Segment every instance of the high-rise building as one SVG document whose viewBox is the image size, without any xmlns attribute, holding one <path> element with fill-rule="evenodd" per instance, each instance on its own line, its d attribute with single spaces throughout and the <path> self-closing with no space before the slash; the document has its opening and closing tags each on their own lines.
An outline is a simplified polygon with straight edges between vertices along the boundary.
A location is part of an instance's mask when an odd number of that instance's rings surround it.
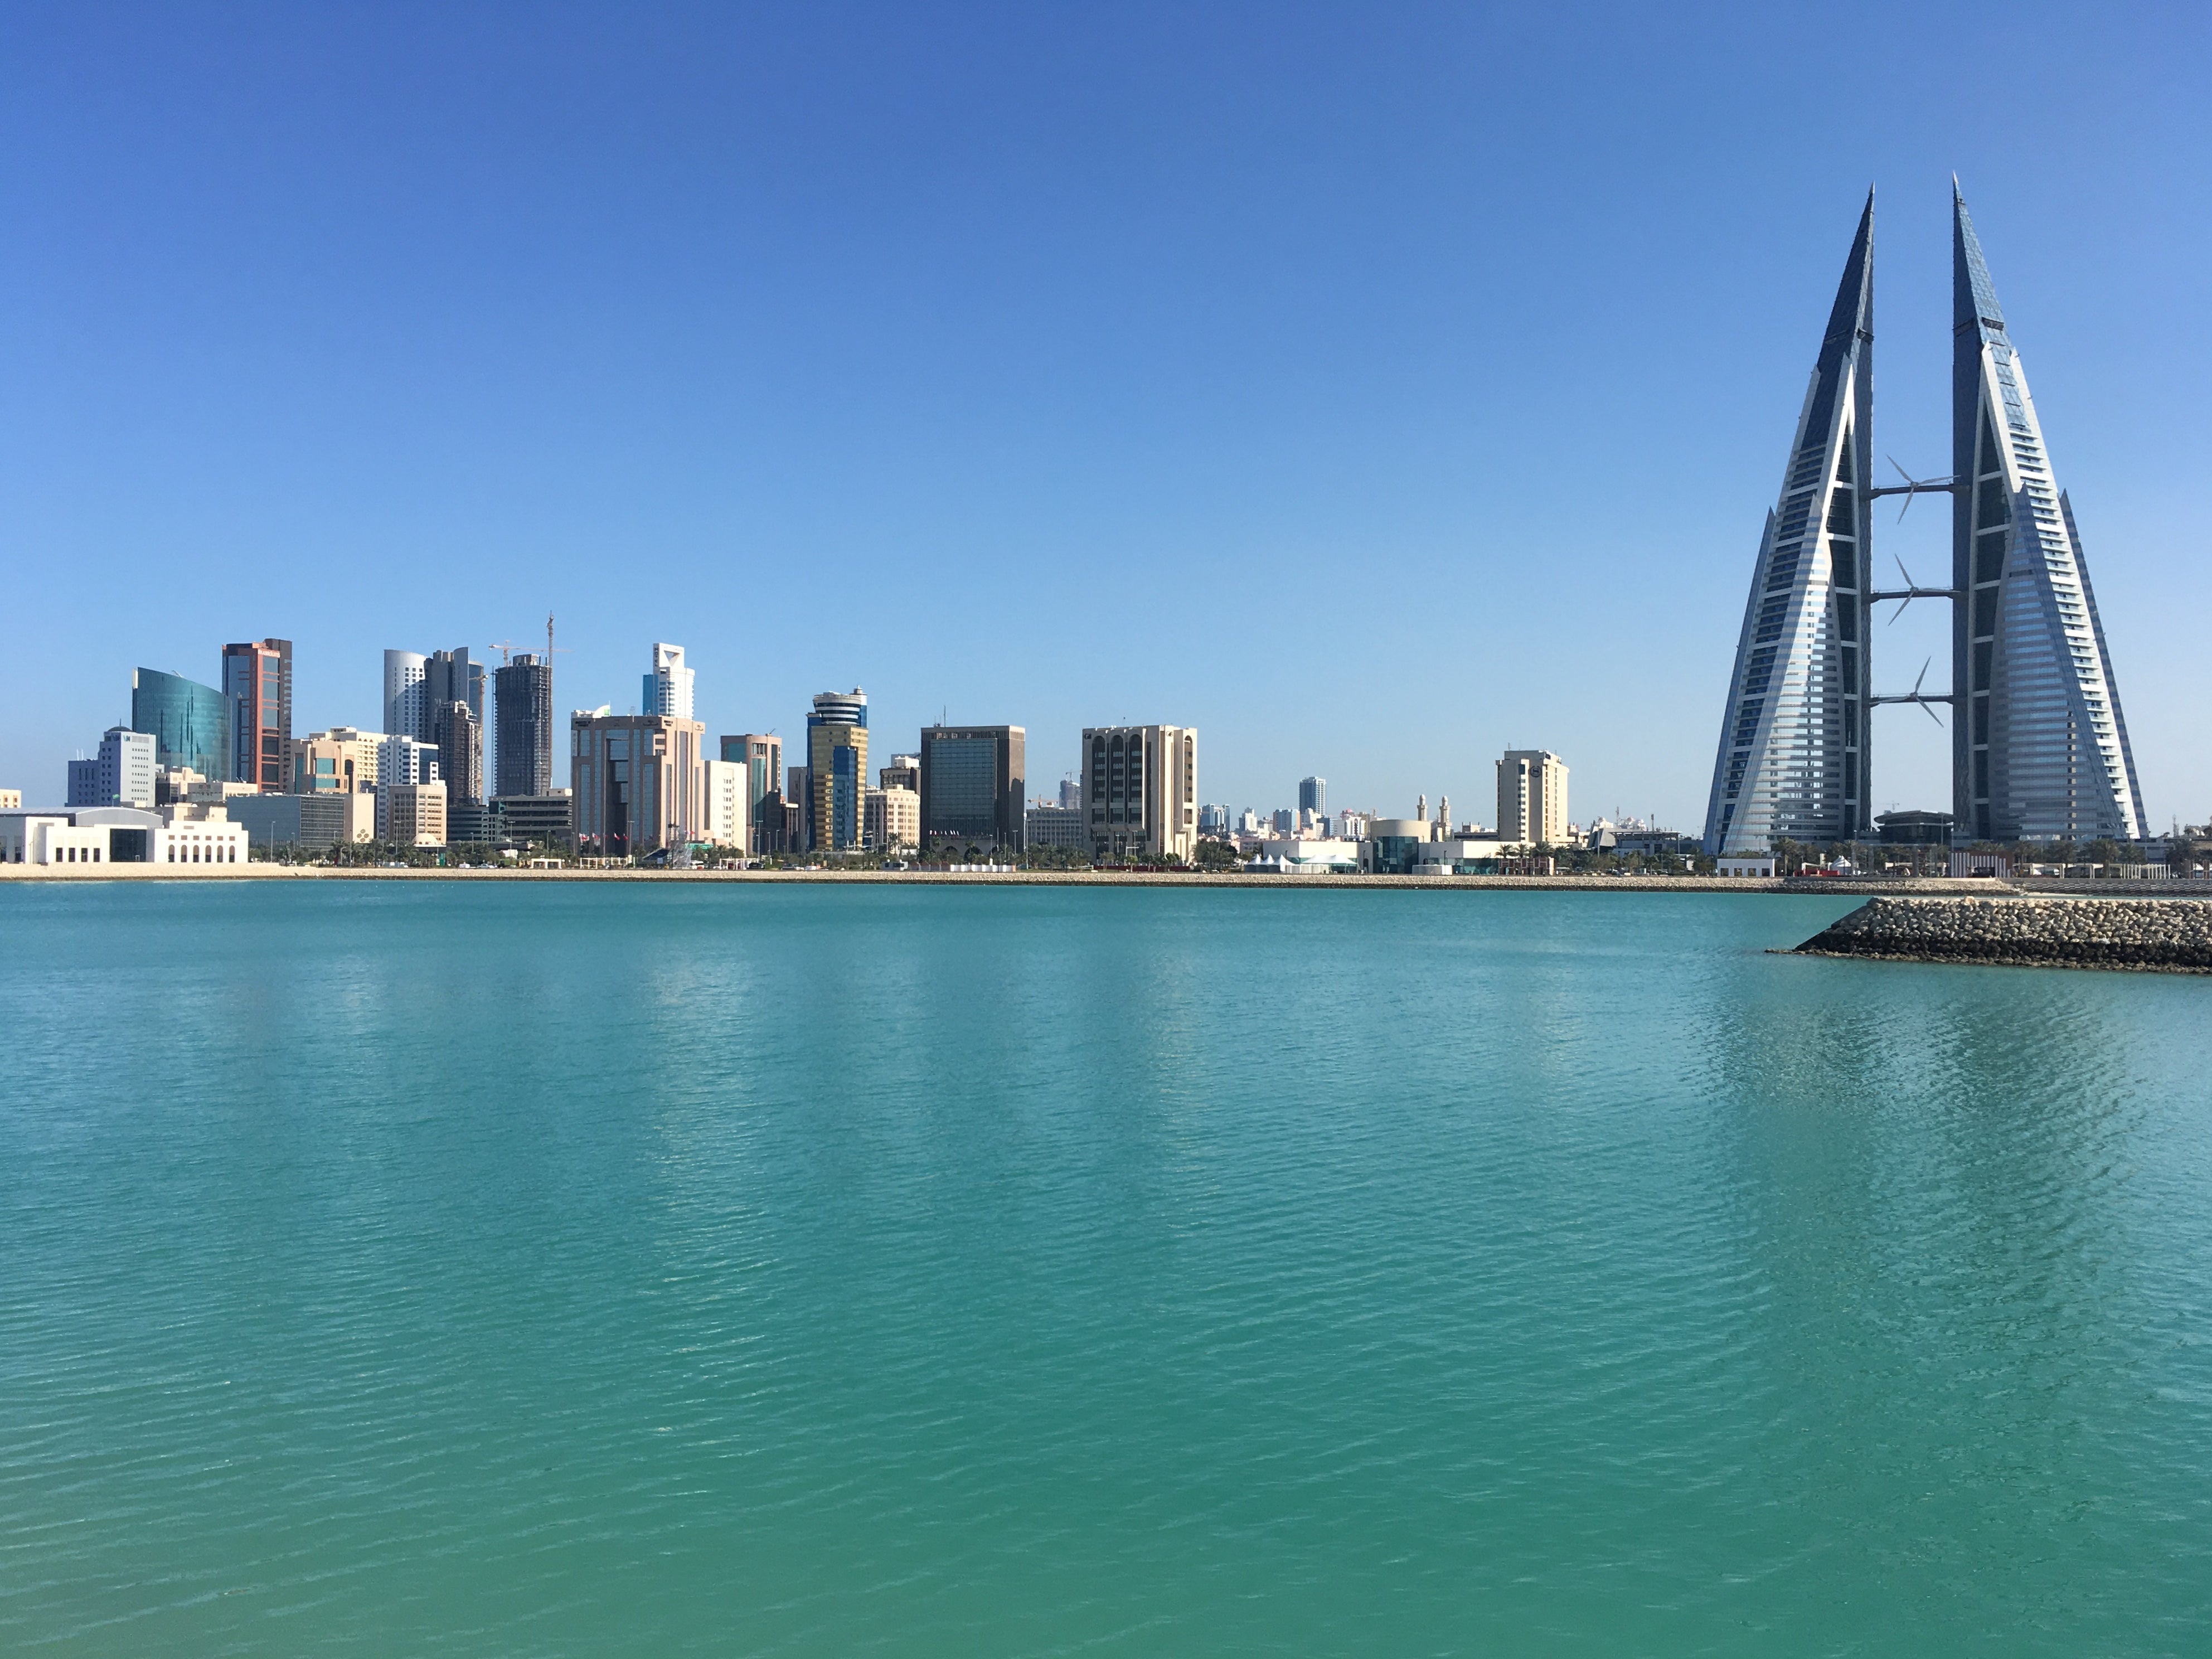
<svg viewBox="0 0 2212 1659">
<path fill-rule="evenodd" d="M 827 692 L 815 696 L 807 721 L 810 805 L 808 851 L 856 851 L 862 844 L 867 751 L 867 704 L 865 694 L 857 687 L 849 694 Z"/>
<path fill-rule="evenodd" d="M 1565 845 L 1568 837 L 1568 768 L 1559 757 L 1546 750 L 1507 750 L 1497 766 L 1498 841 L 1507 845 Z"/>
<path fill-rule="evenodd" d="M 1869 460 L 1872 454 L 1873 198 L 1870 191 L 1839 284 L 1782 477 L 1778 502 L 1767 516 L 1741 628 L 1709 801 L 1707 850 L 1765 849 L 1773 836 L 1832 841 L 1866 835 L 1869 667 L 1865 648 L 1869 613 Z"/>
<path fill-rule="evenodd" d="M 1196 730 L 1169 725 L 1084 729 L 1082 809 L 1094 856 L 1119 860 L 1133 856 L 1164 857 L 1187 862 L 1194 855 L 1197 838 Z"/>
<path fill-rule="evenodd" d="M 1208 836 L 1224 836 L 1229 833 L 1231 823 L 1231 811 L 1224 803 L 1200 805 L 1198 821 L 1200 834 Z M 1065 784 L 1063 784 L 1063 798 L 1065 794 Z M 1079 811 L 1079 791 L 1078 805 Z"/>
<path fill-rule="evenodd" d="M 231 779 L 233 751 L 232 719 L 228 704 L 222 691 L 179 676 L 144 668 L 133 670 L 131 729 L 155 737 L 157 771 L 190 769 L 214 780 Z"/>
<path fill-rule="evenodd" d="M 1813 841 L 1871 838 L 1871 708 L 1886 702 L 1951 704 L 1954 836 L 1965 840 L 2142 836 L 2146 821 L 2112 664 L 2069 499 L 2055 485 L 2038 418 L 1972 225 L 1954 181 L 1953 477 L 1877 488 L 1872 481 L 1872 196 L 1863 214 L 1756 562 L 1714 769 L 1705 837 L 1707 853 L 1763 853 L 1779 837 Z M 1927 491 L 1953 496 L 1954 565 L 1948 588 L 1874 591 L 1869 512 L 1875 496 Z M 1953 685 L 1949 693 L 1874 693 L 1869 623 L 1875 602 L 1918 597 L 1953 603 Z"/>
<path fill-rule="evenodd" d="M 549 661 L 538 655 L 519 653 L 495 671 L 495 794 L 499 797 L 543 797 L 552 790 L 554 732 L 551 668 Z"/>
<path fill-rule="evenodd" d="M 2143 837 L 2146 822 L 2117 684 L 2069 499 L 2057 485 L 2036 411 L 1968 213 L 1954 179 L 1954 819 L 1961 837 L 2002 841 Z"/>
<path fill-rule="evenodd" d="M 878 769 L 879 787 L 900 787 L 911 790 L 919 796 L 921 789 L 921 757 L 917 755 L 894 754 L 889 765 Z"/>
<path fill-rule="evenodd" d="M 948 727 L 923 728 L 920 745 L 920 804 L 921 846 L 951 843 L 1019 851 L 1023 844 L 1025 781 L 1025 731 L 1021 726 Z"/>
<path fill-rule="evenodd" d="M 427 709 L 427 657 L 420 653 L 388 649 L 383 653 L 384 729 L 388 734 L 429 741 L 429 726 Z"/>
<path fill-rule="evenodd" d="M 264 793 L 286 793 L 290 787 L 289 744 L 292 708 L 292 642 L 272 638 L 258 641 L 228 644 L 222 650 L 222 690 L 228 702 L 231 726 L 231 754 L 228 777 L 253 783 Z"/>
<path fill-rule="evenodd" d="M 582 855 L 617 858 L 641 855 L 701 839 L 704 823 L 704 728 L 697 722 L 665 715 L 619 715 L 579 712 L 572 719 L 572 779 L 577 848 Z"/>
<path fill-rule="evenodd" d="M 1314 775 L 1303 780 L 1299 782 L 1297 805 L 1301 816 L 1310 812 L 1316 817 L 1325 816 L 1327 811 L 1326 799 L 1327 789 L 1326 780 Z"/>
<path fill-rule="evenodd" d="M 69 763 L 67 805 L 70 807 L 125 806 L 149 810 L 155 805 L 156 739 L 151 735 L 118 726 L 107 729 L 94 758 Z"/>
<path fill-rule="evenodd" d="M 744 805 L 748 852 L 759 853 L 765 849 L 760 837 L 763 830 L 763 804 L 770 795 L 777 795 L 775 830 L 781 833 L 781 783 L 782 767 L 782 739 L 775 734 L 748 733 L 723 736 L 720 740 L 720 759 L 744 768 Z"/>
<path fill-rule="evenodd" d="M 688 721 L 693 718 L 694 671 L 685 665 L 684 647 L 659 642 L 653 645 L 653 667 L 643 676 L 641 710 L 645 714 L 666 715 Z"/>
<path fill-rule="evenodd" d="M 434 652 L 426 659 L 423 694 L 428 730 L 423 735 L 441 750 L 441 779 L 447 785 L 449 805 L 481 804 L 483 793 L 483 731 L 485 708 L 485 665 L 471 660 L 467 647 Z"/>
<path fill-rule="evenodd" d="M 1071 773 L 1063 775 L 1058 786 L 1058 805 L 1060 809 L 1080 811 L 1082 801 L 1082 782 L 1079 774 Z M 1227 809 L 1224 807 L 1224 816 Z"/>
</svg>

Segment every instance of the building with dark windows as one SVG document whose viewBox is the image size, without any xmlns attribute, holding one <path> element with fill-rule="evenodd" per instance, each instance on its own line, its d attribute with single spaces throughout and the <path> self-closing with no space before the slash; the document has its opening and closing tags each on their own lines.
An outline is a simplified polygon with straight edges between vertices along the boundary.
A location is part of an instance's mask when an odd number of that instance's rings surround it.
<svg viewBox="0 0 2212 1659">
<path fill-rule="evenodd" d="M 188 769 L 212 780 L 231 780 L 234 742 L 230 705 L 222 691 L 179 676 L 144 668 L 133 670 L 131 729 L 155 738 L 157 773 Z"/>
<path fill-rule="evenodd" d="M 1085 729 L 1083 734 L 1082 811 L 1094 857 L 1115 861 L 1134 857 L 1167 858 L 1187 862 L 1194 855 L 1197 836 L 1195 728 L 1151 726 Z"/>
<path fill-rule="evenodd" d="M 553 707 L 550 664 L 538 655 L 520 653 L 495 671 L 495 796 L 533 798 L 548 796 L 553 787 Z"/>
<path fill-rule="evenodd" d="M 2142 837 L 2146 820 L 2111 659 L 2069 498 L 2056 485 L 2038 416 L 1969 216 L 1954 179 L 1953 475 L 1878 487 L 1872 477 L 1872 195 L 1863 213 L 1754 566 L 1714 769 L 1704 842 L 1708 854 L 1756 854 L 1781 837 L 1814 842 L 1871 839 L 1871 710 L 1882 703 L 1949 704 L 1953 748 L 1953 837 L 1959 841 Z M 1948 493 L 1953 501 L 1953 568 L 1948 586 L 1874 588 L 1870 509 L 1878 496 Z M 1952 689 L 1877 693 L 1871 684 L 1869 621 L 1876 602 L 1919 598 L 1953 605 Z"/>
<path fill-rule="evenodd" d="M 579 712 L 572 718 L 572 790 L 576 848 L 580 856 L 623 859 L 678 847 L 702 838 L 704 811 L 704 727 L 698 722 L 663 715 L 623 715 Z"/>
<path fill-rule="evenodd" d="M 428 727 L 425 738 L 440 749 L 440 778 L 447 785 L 449 803 L 481 803 L 483 796 L 483 730 L 485 714 L 485 665 L 471 660 L 466 647 L 431 653 L 425 662 L 422 690 Z"/>
<path fill-rule="evenodd" d="M 1312 775 L 1299 782 L 1297 807 L 1301 820 L 1309 813 L 1316 819 L 1325 817 L 1327 812 L 1326 797 L 1327 787 L 1325 779 Z"/>
<path fill-rule="evenodd" d="M 824 692 L 815 696 L 807 720 L 806 851 L 860 851 L 865 837 L 864 812 L 867 757 L 867 701 L 858 687 L 849 693 Z"/>
<path fill-rule="evenodd" d="M 1024 844 L 1025 731 L 1022 726 L 1003 726 L 957 728 L 941 726 L 921 730 L 918 767 L 921 846 L 956 845 L 1019 851 Z"/>
<path fill-rule="evenodd" d="M 263 793 L 287 793 L 290 786 L 290 741 L 292 706 L 292 646 L 289 641 L 272 639 L 224 646 L 222 657 L 222 690 L 228 701 L 231 726 L 229 767 L 223 775 L 234 781 L 254 783 Z"/>
</svg>

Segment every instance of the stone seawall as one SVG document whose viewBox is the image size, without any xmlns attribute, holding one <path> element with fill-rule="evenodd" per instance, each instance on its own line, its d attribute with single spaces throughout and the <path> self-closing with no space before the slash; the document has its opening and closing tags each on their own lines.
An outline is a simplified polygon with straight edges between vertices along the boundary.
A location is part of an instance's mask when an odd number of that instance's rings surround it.
<svg viewBox="0 0 2212 1659">
<path fill-rule="evenodd" d="M 2041 898 L 1877 898 L 1851 912 L 1796 949 L 1801 953 L 1908 960 L 2112 969 L 2145 971 L 2212 973 L 2212 901 Z"/>
</svg>

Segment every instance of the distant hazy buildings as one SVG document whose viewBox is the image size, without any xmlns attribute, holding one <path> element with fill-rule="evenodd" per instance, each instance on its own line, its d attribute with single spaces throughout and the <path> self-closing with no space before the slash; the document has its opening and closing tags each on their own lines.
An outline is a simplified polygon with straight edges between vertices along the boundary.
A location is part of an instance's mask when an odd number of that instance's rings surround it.
<svg viewBox="0 0 2212 1659">
<path fill-rule="evenodd" d="M 921 845 L 954 844 L 1018 851 L 1023 845 L 1025 779 L 1025 732 L 1016 726 L 939 726 L 922 729 L 920 747 L 920 806 Z"/>
<path fill-rule="evenodd" d="M 233 738 L 229 707 L 222 691 L 179 676 L 141 667 L 133 671 L 131 728 L 155 738 L 157 770 L 188 769 L 211 779 L 232 779 Z"/>
<path fill-rule="evenodd" d="M 1568 768 L 1559 757 L 1547 750 L 1507 750 L 1497 765 L 1497 839 L 1508 845 L 1565 845 L 1568 839 Z"/>
<path fill-rule="evenodd" d="M 67 805 L 73 808 L 116 805 L 151 809 L 155 800 L 155 739 L 150 735 L 117 726 L 106 731 L 95 757 L 69 763 L 67 780 Z"/>
<path fill-rule="evenodd" d="M 1086 728 L 1083 733 L 1083 811 L 1094 856 L 1115 860 L 1139 856 L 1163 857 L 1188 862 L 1194 854 L 1197 837 L 1195 729 L 1168 726 Z"/>
<path fill-rule="evenodd" d="M 1224 804 L 1201 805 L 1198 821 L 1200 833 L 1203 836 L 1223 836 L 1229 833 L 1231 827 L 1231 809 Z M 1077 804 L 1079 808 L 1079 787 Z"/>
<path fill-rule="evenodd" d="M 578 712 L 572 719 L 572 780 L 578 852 L 589 857 L 626 858 L 673 848 L 702 838 L 704 817 L 704 728 L 698 722 L 670 715 L 623 715 Z"/>
<path fill-rule="evenodd" d="M 805 826 L 808 851 L 854 851 L 861 848 L 864 830 L 863 811 L 867 763 L 867 700 L 857 686 L 851 693 L 827 692 L 815 696 L 807 721 L 808 759 L 805 787 L 808 804 Z"/>
<path fill-rule="evenodd" d="M 552 676 L 549 661 L 532 653 L 518 653 L 495 671 L 495 797 L 544 797 L 553 789 L 554 722 Z"/>
<path fill-rule="evenodd" d="M 1309 812 L 1316 819 L 1325 817 L 1327 812 L 1327 786 L 1325 779 L 1316 776 L 1310 776 L 1301 781 L 1298 787 L 1297 807 L 1302 822 Z"/>
</svg>

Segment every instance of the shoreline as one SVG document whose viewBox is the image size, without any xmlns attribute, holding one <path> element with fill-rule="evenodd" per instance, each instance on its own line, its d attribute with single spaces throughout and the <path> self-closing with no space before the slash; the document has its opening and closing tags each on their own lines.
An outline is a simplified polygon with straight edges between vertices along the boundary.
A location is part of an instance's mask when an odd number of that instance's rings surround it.
<svg viewBox="0 0 2212 1659">
<path fill-rule="evenodd" d="M 260 863 L 234 866 L 106 865 L 96 866 L 0 865 L 0 881 L 76 883 L 170 880 L 189 882 L 314 881 L 562 882 L 727 885 L 820 884 L 1016 887 L 1036 886 L 1360 890 L 1378 892 L 1421 890 L 1778 894 L 1843 897 L 1904 894 L 2016 897 L 2017 890 L 1982 879 L 1935 878 L 1900 880 L 1588 875 L 1522 876 L 1295 875 L 1270 873 L 1096 871 L 1030 871 L 987 873 L 919 871 L 713 871 L 706 870 L 338 867 Z"/>
</svg>

